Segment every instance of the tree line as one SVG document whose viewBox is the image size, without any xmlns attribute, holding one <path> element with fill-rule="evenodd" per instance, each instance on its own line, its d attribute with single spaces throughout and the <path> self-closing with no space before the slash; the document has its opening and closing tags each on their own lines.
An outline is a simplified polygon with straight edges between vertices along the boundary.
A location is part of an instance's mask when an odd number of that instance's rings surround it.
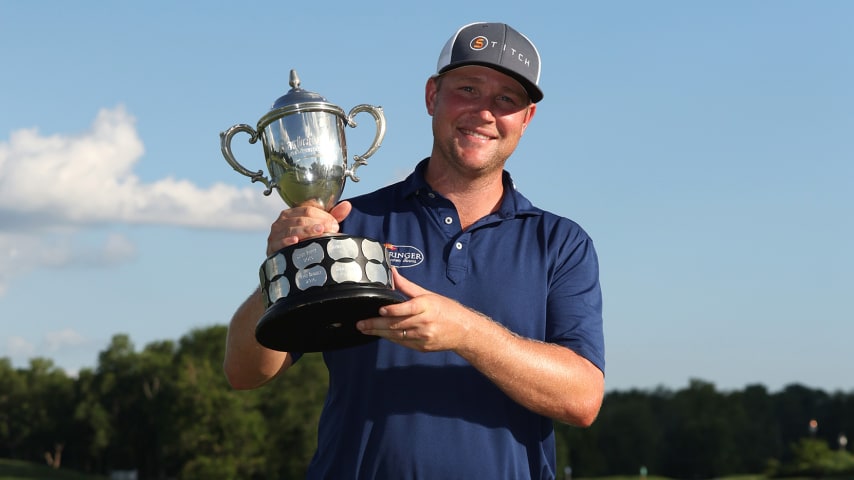
<svg viewBox="0 0 854 480">
<path fill-rule="evenodd" d="M 226 327 L 216 326 L 192 331 L 179 340 L 152 342 L 137 352 L 128 335 L 116 335 L 98 357 L 97 366 L 70 377 L 47 358 L 33 358 L 27 368 L 14 368 L 8 358 L 0 358 L 0 457 L 43 462 L 50 466 L 100 474 L 121 470 L 136 470 L 140 479 L 231 479 L 302 478 L 316 444 L 316 427 L 328 380 L 320 354 L 306 354 L 294 368 L 260 389 L 238 392 L 229 387 L 222 372 Z M 685 389 L 608 391 L 598 419 L 588 430 L 556 424 L 558 470 L 569 467 L 574 477 L 645 474 L 678 478 L 711 478 L 735 474 L 765 474 L 769 476 L 854 474 L 854 458 L 846 444 L 846 432 L 854 432 L 854 391 L 830 393 L 795 384 L 773 393 L 761 385 L 752 385 L 738 391 L 718 391 L 713 384 L 693 379 Z"/>
</svg>

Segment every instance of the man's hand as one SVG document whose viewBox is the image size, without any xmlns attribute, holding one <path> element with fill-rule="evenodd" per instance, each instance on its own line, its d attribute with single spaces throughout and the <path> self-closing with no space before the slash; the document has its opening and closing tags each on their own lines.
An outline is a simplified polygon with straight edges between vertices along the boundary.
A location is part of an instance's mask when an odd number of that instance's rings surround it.
<svg viewBox="0 0 854 480">
<path fill-rule="evenodd" d="M 380 316 L 359 321 L 356 327 L 364 334 L 380 336 L 403 346 L 424 352 L 452 350 L 486 376 L 511 398 L 523 406 L 537 413 L 571 425 L 588 426 L 594 421 L 601 405 L 604 393 L 604 377 L 602 372 L 590 362 L 564 346 L 520 337 L 493 320 L 453 300 L 429 291 L 409 281 L 393 269 L 394 282 L 396 289 L 408 296 L 410 300 L 380 308 Z"/>
<path fill-rule="evenodd" d="M 339 229 L 339 222 L 343 221 L 353 208 L 349 201 L 342 201 L 328 212 L 312 203 L 300 205 L 283 211 L 272 225 L 268 238 L 267 255 L 271 255 L 281 249 L 295 244 L 303 240 L 329 233 L 337 233 Z"/>
<path fill-rule="evenodd" d="M 357 323 L 357 327 L 363 334 L 379 336 L 404 346 L 425 352 L 430 351 L 455 350 L 463 347 L 471 331 L 478 322 L 492 322 L 487 318 L 451 299 L 431 292 L 404 278 L 396 269 L 392 269 L 395 288 L 411 299 L 402 303 L 385 306 L 380 309 L 380 316 L 363 320 Z"/>
</svg>

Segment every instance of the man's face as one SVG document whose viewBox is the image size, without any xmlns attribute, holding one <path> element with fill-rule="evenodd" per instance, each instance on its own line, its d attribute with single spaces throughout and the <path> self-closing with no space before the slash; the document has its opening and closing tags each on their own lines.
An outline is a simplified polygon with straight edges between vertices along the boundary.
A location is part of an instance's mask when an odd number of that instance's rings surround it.
<svg viewBox="0 0 854 480">
<path fill-rule="evenodd" d="M 434 143 L 432 156 L 465 174 L 487 173 L 502 169 L 507 159 L 515 149 L 524 131 L 534 114 L 536 106 L 531 103 L 525 90 L 515 79 L 493 69 L 479 66 L 465 66 L 446 72 L 438 78 L 429 78 L 426 88 L 426 103 L 428 112 L 433 118 Z"/>
</svg>

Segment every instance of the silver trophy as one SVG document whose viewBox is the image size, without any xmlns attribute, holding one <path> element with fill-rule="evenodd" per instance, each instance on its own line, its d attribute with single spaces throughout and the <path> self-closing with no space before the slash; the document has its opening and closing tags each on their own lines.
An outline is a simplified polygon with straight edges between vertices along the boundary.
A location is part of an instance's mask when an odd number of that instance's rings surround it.
<svg viewBox="0 0 854 480">
<path fill-rule="evenodd" d="M 406 297 L 394 290 L 385 245 L 374 239 L 343 234 L 326 234 L 282 249 L 267 258 L 260 267 L 260 282 L 267 309 L 257 324 L 255 334 L 258 342 L 269 348 L 282 351 L 311 352 L 332 350 L 367 343 L 378 338 L 361 334 L 354 325 L 359 320 L 377 315 L 381 306 L 404 301 Z M 290 91 L 273 103 L 272 109 L 259 120 L 256 129 L 246 124 L 235 125 L 220 134 L 222 152 L 227 162 L 238 172 L 266 186 L 265 196 L 276 190 L 289 207 L 310 203 L 329 210 L 339 201 L 347 178 L 360 181 L 355 172 L 379 148 L 385 133 L 385 119 L 381 108 L 363 104 L 355 107 L 348 114 L 319 95 L 302 89 L 296 71 L 290 70 Z M 353 117 L 362 112 L 372 114 L 376 124 L 376 134 L 370 147 L 364 154 L 354 156 L 353 166 L 349 168 L 344 126 L 357 127 Z M 270 178 L 261 171 L 251 171 L 238 162 L 231 151 L 232 137 L 239 132 L 248 133 L 252 144 L 261 138 Z"/>
</svg>

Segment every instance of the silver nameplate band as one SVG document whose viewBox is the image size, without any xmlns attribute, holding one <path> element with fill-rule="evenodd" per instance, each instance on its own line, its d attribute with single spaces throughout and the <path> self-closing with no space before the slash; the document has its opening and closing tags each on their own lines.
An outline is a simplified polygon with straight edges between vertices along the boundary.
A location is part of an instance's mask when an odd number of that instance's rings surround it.
<svg viewBox="0 0 854 480">
<path fill-rule="evenodd" d="M 342 284 L 383 286 L 391 288 L 391 278 L 385 246 L 376 240 L 346 235 L 330 235 L 311 239 L 281 250 L 267 259 L 260 268 L 261 287 L 268 307 L 280 299 L 288 297 L 313 288 L 324 288 Z"/>
</svg>

